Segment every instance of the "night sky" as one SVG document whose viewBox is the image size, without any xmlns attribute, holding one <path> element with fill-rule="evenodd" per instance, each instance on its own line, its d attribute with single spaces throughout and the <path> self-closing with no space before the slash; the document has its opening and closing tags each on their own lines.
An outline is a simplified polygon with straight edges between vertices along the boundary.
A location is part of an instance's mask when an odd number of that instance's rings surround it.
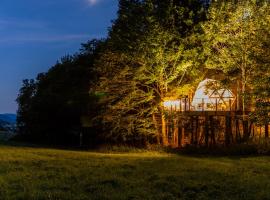
<svg viewBox="0 0 270 200">
<path fill-rule="evenodd" d="M 15 113 L 17 109 L 15 100 L 17 96 L 22 80 L 26 78 L 34 78 L 38 73 L 47 71 L 60 58 L 65 55 L 74 53 L 79 50 L 80 44 L 94 38 L 106 37 L 108 28 L 111 24 L 111 20 L 115 19 L 117 10 L 117 0 L 1 0 L 0 5 L 0 99 L 0 113 Z"/>
</svg>

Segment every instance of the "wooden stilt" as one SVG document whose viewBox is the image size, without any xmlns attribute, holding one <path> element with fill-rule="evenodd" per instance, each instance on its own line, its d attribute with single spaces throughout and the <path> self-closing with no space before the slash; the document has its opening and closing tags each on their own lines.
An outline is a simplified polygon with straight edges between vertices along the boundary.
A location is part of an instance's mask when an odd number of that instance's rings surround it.
<svg viewBox="0 0 270 200">
<path fill-rule="evenodd" d="M 196 116 L 196 120 L 195 131 L 195 145 L 198 145 L 198 138 L 199 132 L 198 134 L 199 128 L 199 118 L 200 117 Z"/>
<path fill-rule="evenodd" d="M 228 115 L 226 115 L 225 124 L 225 144 L 226 146 L 230 145 L 231 141 L 232 131 L 231 117 L 228 113 Z"/>
<path fill-rule="evenodd" d="M 205 128 L 204 132 L 205 138 L 205 145 L 208 146 L 209 146 L 209 123 L 208 125 L 209 121 L 209 117 L 207 113 L 205 113 Z"/>
<path fill-rule="evenodd" d="M 269 128 L 268 124 L 265 124 L 265 138 L 268 138 L 269 136 Z"/>
<path fill-rule="evenodd" d="M 180 147 L 181 149 L 182 145 L 182 121 L 181 123 L 180 118 L 178 118 L 178 147 Z"/>
<path fill-rule="evenodd" d="M 215 129 L 214 118 L 215 117 L 211 116 L 209 118 L 210 125 L 210 129 L 211 133 L 210 136 L 211 140 L 211 144 L 214 145 L 216 144 L 215 135 Z"/>
<path fill-rule="evenodd" d="M 194 142 L 194 130 L 195 132 L 194 123 L 194 117 L 192 117 L 194 116 L 190 117 L 191 129 L 191 143 L 193 146 Z"/>
<path fill-rule="evenodd" d="M 242 120 L 243 126 L 243 135 L 244 141 L 247 141 L 248 140 L 250 136 L 249 131 L 248 121 L 247 120 L 243 118 L 243 122 Z"/>
<path fill-rule="evenodd" d="M 241 139 L 240 131 L 239 122 L 239 121 L 236 117 L 235 121 L 236 129 L 236 139 L 237 143 L 240 143 Z"/>
</svg>

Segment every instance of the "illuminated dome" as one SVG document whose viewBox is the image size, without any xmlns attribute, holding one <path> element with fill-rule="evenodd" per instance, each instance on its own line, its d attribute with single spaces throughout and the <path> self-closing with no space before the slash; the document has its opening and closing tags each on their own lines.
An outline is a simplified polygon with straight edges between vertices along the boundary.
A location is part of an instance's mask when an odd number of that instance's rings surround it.
<svg viewBox="0 0 270 200">
<path fill-rule="evenodd" d="M 209 111 L 214 110 L 230 110 L 232 105 L 234 102 L 235 98 L 233 94 L 229 89 L 221 88 L 220 89 L 219 82 L 213 79 L 206 79 L 201 82 L 200 83 L 197 89 L 193 98 L 192 105 L 192 109 L 196 111 Z"/>
</svg>

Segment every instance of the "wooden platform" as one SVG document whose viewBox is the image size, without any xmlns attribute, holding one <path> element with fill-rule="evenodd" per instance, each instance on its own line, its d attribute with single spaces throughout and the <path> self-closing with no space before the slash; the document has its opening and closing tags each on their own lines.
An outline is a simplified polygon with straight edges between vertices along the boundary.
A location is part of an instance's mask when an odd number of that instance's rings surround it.
<svg viewBox="0 0 270 200">
<path fill-rule="evenodd" d="M 240 111 L 176 111 L 175 113 L 179 114 L 177 115 L 190 116 L 206 116 L 204 115 L 211 116 L 242 116 L 247 115 L 251 112 L 249 111 L 244 111 L 246 112 Z"/>
</svg>

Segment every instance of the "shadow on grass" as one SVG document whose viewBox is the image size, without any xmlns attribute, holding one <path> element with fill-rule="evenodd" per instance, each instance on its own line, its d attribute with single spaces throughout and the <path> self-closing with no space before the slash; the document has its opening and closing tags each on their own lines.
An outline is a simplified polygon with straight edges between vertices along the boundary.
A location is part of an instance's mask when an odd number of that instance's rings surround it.
<svg viewBox="0 0 270 200">
<path fill-rule="evenodd" d="M 64 150 L 75 151 L 88 151 L 88 149 L 79 147 L 77 146 L 71 146 L 57 145 L 39 144 L 27 142 L 19 141 L 12 141 L 14 140 L 6 141 L 1 141 L 0 139 L 0 146 L 13 147 L 29 148 L 46 149 Z"/>
<path fill-rule="evenodd" d="M 141 148 L 129 146 L 119 145 L 120 146 L 114 145 L 103 145 L 95 148 L 74 146 L 52 145 L 38 144 L 18 141 L 14 141 L 0 141 L 0 146 L 15 147 L 29 148 L 46 149 L 65 150 L 72 151 L 89 152 L 117 154 L 120 153 L 143 153 L 150 152 L 165 153 L 177 155 L 182 156 L 199 158 L 220 157 L 225 157 L 233 159 L 245 158 L 250 157 L 255 157 L 266 156 L 263 154 L 259 154 L 258 151 L 254 145 L 243 144 L 233 145 L 227 147 L 223 146 L 203 147 L 189 146 L 182 148 L 175 148 L 156 146 L 152 146 L 145 148 Z"/>
<path fill-rule="evenodd" d="M 269 155 L 267 154 L 260 154 L 259 155 L 258 150 L 255 145 L 242 144 L 238 144 L 236 145 L 232 145 L 227 147 L 223 146 L 202 147 L 190 146 L 189 146 L 182 148 L 174 149 L 170 148 L 166 148 L 165 151 L 169 153 L 186 156 L 199 158 L 208 157 L 225 157 L 233 159 L 245 158 L 250 157 L 259 157 Z"/>
</svg>

